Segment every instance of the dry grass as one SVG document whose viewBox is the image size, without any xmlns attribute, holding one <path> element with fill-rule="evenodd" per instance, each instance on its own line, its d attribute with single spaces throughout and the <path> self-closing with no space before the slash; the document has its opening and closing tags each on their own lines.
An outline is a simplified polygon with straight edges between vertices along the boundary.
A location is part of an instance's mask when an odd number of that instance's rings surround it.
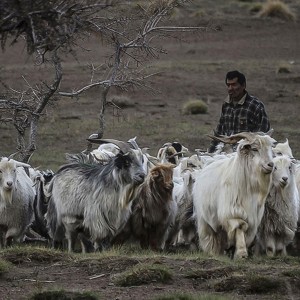
<svg viewBox="0 0 300 300">
<path fill-rule="evenodd" d="M 72 257 L 68 253 L 55 250 L 48 248 L 39 247 L 23 246 L 18 247 L 6 248 L 0 252 L 2 258 L 16 265 L 26 262 L 55 262 L 63 260 L 68 260 Z"/>
<path fill-rule="evenodd" d="M 187 293 L 174 293 L 170 295 L 156 297 L 154 300 L 228 300 L 231 298 L 223 296 L 219 295 L 207 295 L 209 294 L 194 295 Z"/>
<path fill-rule="evenodd" d="M 94 300 L 101 299 L 91 293 L 87 292 L 82 293 L 76 292 L 72 292 L 61 290 L 53 290 L 49 291 L 46 291 L 34 293 L 29 299 L 30 300 Z"/>
<path fill-rule="evenodd" d="M 291 65 L 290 65 L 286 63 L 281 63 L 278 67 L 276 71 L 276 74 L 284 73 L 286 74 L 291 73 Z"/>
<path fill-rule="evenodd" d="M 12 265 L 8 262 L 2 259 L 0 259 L 0 276 L 5 273 L 8 272 L 11 266 Z"/>
<path fill-rule="evenodd" d="M 203 100 L 192 99 L 185 103 L 184 103 L 182 111 L 184 112 L 182 113 L 186 115 L 193 114 L 206 114 L 208 110 L 208 106 L 207 105 Z"/>
<path fill-rule="evenodd" d="M 130 269 L 118 274 L 113 277 L 113 281 L 115 285 L 124 287 L 129 286 L 136 286 L 145 284 L 149 284 L 152 282 L 160 283 L 164 283 L 169 282 L 172 278 L 172 274 L 169 269 L 164 266 L 160 264 L 139 264 Z"/>
<path fill-rule="evenodd" d="M 261 11 L 258 14 L 259 17 L 273 17 L 288 21 L 293 21 L 297 20 L 295 15 L 291 10 L 289 6 L 283 2 L 279 0 L 268 0 L 262 7 Z"/>
</svg>

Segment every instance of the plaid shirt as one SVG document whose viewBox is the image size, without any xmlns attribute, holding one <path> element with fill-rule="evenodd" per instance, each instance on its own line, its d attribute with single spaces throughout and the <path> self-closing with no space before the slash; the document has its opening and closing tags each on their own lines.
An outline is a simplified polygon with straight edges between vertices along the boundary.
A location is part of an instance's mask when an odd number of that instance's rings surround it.
<svg viewBox="0 0 300 300">
<path fill-rule="evenodd" d="M 223 103 L 222 108 L 220 119 L 216 129 L 215 133 L 221 135 L 227 135 L 227 136 L 241 132 L 267 132 L 270 128 L 270 124 L 263 103 L 253 96 L 246 93 L 242 99 L 237 103 L 235 104 L 227 98 L 227 100 Z M 215 146 L 219 143 L 213 140 L 209 149 L 209 152 L 215 152 Z"/>
</svg>

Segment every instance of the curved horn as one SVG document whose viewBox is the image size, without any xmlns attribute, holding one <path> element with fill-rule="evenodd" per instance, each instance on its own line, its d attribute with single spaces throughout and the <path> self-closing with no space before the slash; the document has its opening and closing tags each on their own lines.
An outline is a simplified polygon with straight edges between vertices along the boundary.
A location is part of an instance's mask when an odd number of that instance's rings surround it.
<svg viewBox="0 0 300 300">
<path fill-rule="evenodd" d="M 136 137 L 130 139 L 126 142 L 130 144 L 129 145 L 133 147 L 133 149 L 138 150 L 140 149 L 136 141 Z"/>
<path fill-rule="evenodd" d="M 130 145 L 126 142 L 112 139 L 92 139 L 88 138 L 87 140 L 93 143 L 99 144 L 110 143 L 114 144 L 119 147 L 122 152 L 125 153 L 131 150 L 131 149 Z"/>
<path fill-rule="evenodd" d="M 29 164 L 17 161 L 14 162 L 16 162 L 16 166 L 18 167 L 22 167 L 29 168 L 31 167 Z"/>
<path fill-rule="evenodd" d="M 228 144 L 234 144 L 241 140 L 242 139 L 247 139 L 248 141 L 252 141 L 254 136 L 255 135 L 251 132 L 242 132 L 230 136 L 218 135 L 220 136 L 215 136 L 208 134 L 207 136 L 213 139 L 214 140 Z"/>
<path fill-rule="evenodd" d="M 11 154 L 8 156 L 8 159 L 13 159 L 15 155 L 16 155 L 20 152 L 16 152 Z"/>
</svg>

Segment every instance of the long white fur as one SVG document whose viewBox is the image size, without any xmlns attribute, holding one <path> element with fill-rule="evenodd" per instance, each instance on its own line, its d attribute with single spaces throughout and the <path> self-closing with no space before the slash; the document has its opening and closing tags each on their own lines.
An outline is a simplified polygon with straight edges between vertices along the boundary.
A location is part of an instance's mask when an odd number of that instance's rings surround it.
<svg viewBox="0 0 300 300">
<path fill-rule="evenodd" d="M 226 248 L 235 247 L 235 257 L 247 257 L 248 254 L 247 249 L 253 241 L 257 232 L 257 229 L 263 215 L 265 201 L 269 191 L 271 184 L 272 146 L 275 141 L 271 136 L 256 134 L 253 139 L 244 139 L 239 142 L 236 154 L 211 163 L 196 174 L 195 182 L 193 190 L 194 212 L 196 220 L 199 239 L 199 246 L 205 252 L 212 254 L 222 254 Z"/>
<path fill-rule="evenodd" d="M 286 246 L 290 244 L 293 241 L 297 227 L 299 203 L 299 195 L 295 180 L 295 166 L 290 157 L 283 155 L 274 158 L 274 170 L 272 176 L 272 185 L 265 204 L 265 211 L 258 232 L 258 241 L 261 248 L 260 251 L 261 251 L 269 256 L 273 256 L 277 254 L 282 255 L 286 255 Z"/>
<path fill-rule="evenodd" d="M 0 230 L 0 234 L 2 238 L 0 240 L 0 247 L 5 247 L 9 238 L 11 238 L 19 243 L 24 236 L 26 230 L 33 220 L 33 203 L 35 195 L 35 191 L 33 187 L 33 182 L 26 173 L 23 166 L 29 167 L 29 165 L 4 157 L 0 160 Z"/>
</svg>

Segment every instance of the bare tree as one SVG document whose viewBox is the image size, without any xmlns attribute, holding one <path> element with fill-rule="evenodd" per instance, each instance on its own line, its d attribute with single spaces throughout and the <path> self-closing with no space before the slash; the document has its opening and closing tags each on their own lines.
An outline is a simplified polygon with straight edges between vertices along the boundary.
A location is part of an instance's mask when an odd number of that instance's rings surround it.
<svg viewBox="0 0 300 300">
<path fill-rule="evenodd" d="M 107 74 L 101 74 L 100 78 L 95 77 L 94 67 L 92 71 L 91 83 L 70 92 L 60 91 L 59 94 L 68 97 L 77 97 L 88 90 L 97 87 L 101 88 L 99 119 L 99 128 L 97 134 L 93 134 L 93 138 L 97 139 L 102 137 L 105 129 L 104 124 L 105 109 L 108 103 L 107 96 L 111 87 L 115 87 L 125 90 L 129 88 L 145 88 L 153 91 L 153 87 L 147 84 L 147 79 L 157 74 L 154 73 L 149 74 L 145 73 L 145 64 L 150 60 L 159 58 L 159 54 L 166 54 L 167 52 L 162 45 L 165 38 L 180 38 L 178 34 L 183 33 L 209 30 L 214 28 L 207 26 L 191 27 L 174 25 L 174 21 L 171 17 L 175 8 L 176 8 L 190 1 L 166 0 L 159 0 L 155 1 L 150 1 L 143 6 L 140 6 L 129 14 L 125 15 L 113 9 L 111 15 L 104 19 L 95 19 L 93 25 L 101 32 L 102 36 L 112 49 L 112 53 L 110 59 L 107 63 Z"/>
<path fill-rule="evenodd" d="M 54 69 L 54 77 L 50 85 L 44 81 L 38 88 L 28 83 L 26 92 L 14 91 L 14 98 L 2 97 L 0 104 L 0 121 L 13 123 L 18 133 L 17 150 L 23 162 L 28 160 L 36 148 L 36 138 L 39 118 L 44 112 L 46 107 L 57 96 L 72 97 L 77 97 L 89 90 L 96 87 L 100 88 L 102 92 L 99 98 L 99 126 L 95 138 L 102 138 L 104 131 L 104 123 L 105 110 L 108 103 L 107 96 L 112 86 L 126 90 L 132 87 L 152 89 L 151 85 L 147 85 L 147 79 L 156 74 L 146 74 L 145 69 L 146 62 L 166 52 L 162 45 L 165 38 L 179 38 L 179 33 L 185 33 L 193 31 L 202 31 L 212 29 L 207 26 L 192 27 L 176 25 L 171 17 L 172 10 L 188 2 L 187 0 L 167 0 L 145 1 L 145 6 L 138 5 L 132 1 L 74 1 L 54 0 L 50 1 L 36 0 L 27 1 L 13 0 L 1 0 L 0 5 L 0 37 L 3 50 L 8 42 L 14 43 L 21 37 L 25 37 L 29 54 L 37 54 L 37 63 L 51 63 Z M 63 71 L 60 61 L 60 55 L 66 50 L 74 50 L 81 35 L 89 35 L 95 33 L 112 49 L 110 58 L 106 63 L 105 73 L 99 72 L 97 67 L 92 66 L 91 81 L 84 86 L 71 91 L 60 91 Z M 25 140 L 25 130 L 30 128 L 27 144 Z"/>
<path fill-rule="evenodd" d="M 45 108 L 54 100 L 62 79 L 62 69 L 60 57 L 63 52 L 72 52 L 76 46 L 76 42 L 81 35 L 87 35 L 93 28 L 93 20 L 98 12 L 110 5 L 105 1 L 80 1 L 53 0 L 49 1 L 39 0 L 1 0 L 0 5 L 0 37 L 2 50 L 5 50 L 8 44 L 13 45 L 21 39 L 26 41 L 27 51 L 30 55 L 35 55 L 36 60 L 36 64 L 50 64 L 53 68 L 53 79 L 49 78 L 50 84 L 45 80 L 37 84 L 30 83 L 24 78 L 26 85 L 26 89 L 22 91 L 13 90 L 9 88 L 1 97 L 0 102 L 0 122 L 12 123 L 17 131 L 17 153 L 20 160 L 27 162 L 35 150 L 39 119 L 45 112 Z"/>
</svg>

